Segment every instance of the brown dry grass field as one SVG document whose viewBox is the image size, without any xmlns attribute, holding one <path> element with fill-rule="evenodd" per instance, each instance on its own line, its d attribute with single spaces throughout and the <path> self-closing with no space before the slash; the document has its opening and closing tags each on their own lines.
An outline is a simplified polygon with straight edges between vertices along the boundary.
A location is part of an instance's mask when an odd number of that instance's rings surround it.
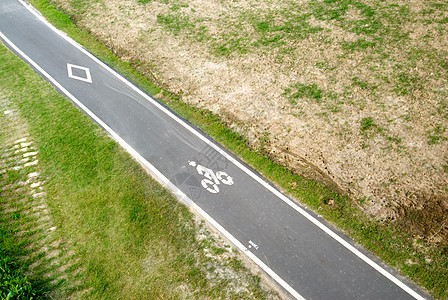
<svg viewBox="0 0 448 300">
<path fill-rule="evenodd" d="M 158 85 L 178 95 L 182 101 L 217 114 L 234 130 L 248 139 L 250 146 L 297 173 L 324 183 L 337 191 L 349 195 L 358 206 L 374 219 L 390 223 L 404 220 L 411 235 L 430 244 L 448 244 L 448 2 L 440 0 L 384 1 L 320 0 L 301 1 L 239 0 L 52 0 L 51 2 L 71 16 L 77 25 L 87 30 L 110 48 L 121 58 L 132 63 Z"/>
</svg>

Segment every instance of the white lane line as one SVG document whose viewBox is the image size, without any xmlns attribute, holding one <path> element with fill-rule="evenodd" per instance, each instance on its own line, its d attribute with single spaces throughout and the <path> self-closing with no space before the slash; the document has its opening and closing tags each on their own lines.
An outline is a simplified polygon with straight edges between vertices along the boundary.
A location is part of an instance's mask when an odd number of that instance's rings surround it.
<svg viewBox="0 0 448 300">
<path fill-rule="evenodd" d="M 185 204 L 195 210 L 207 221 L 219 231 L 261 268 L 296 299 L 305 299 L 295 290 L 270 268 L 257 257 L 253 254 L 229 232 L 220 225 L 220 224 L 204 211 L 196 204 L 157 169 L 137 152 L 105 123 L 91 111 L 81 102 L 67 90 L 57 81 L 22 51 L 1 32 L 0 33 L 0 37 L 21 56 L 33 66 L 37 70 L 79 107 L 102 127 L 129 153 L 141 164 L 146 167 L 150 174 L 160 183 L 169 189 Z"/>
<path fill-rule="evenodd" d="M 182 126 L 218 152 L 251 177 L 286 203 L 291 207 L 310 221 L 346 248 L 381 274 L 390 280 L 410 295 L 416 299 L 423 300 L 424 298 L 397 278 L 376 263 L 338 235 L 322 223 L 300 207 L 253 172 L 236 160 L 213 142 L 175 115 L 161 104 L 152 98 L 110 67 L 93 55 L 63 32 L 59 30 L 47 21 L 44 17 L 37 13 L 33 7 L 22 0 L 17 0 L 21 3 L 32 13 L 51 29 L 87 56 L 107 70 L 125 84 L 150 102 Z"/>
</svg>

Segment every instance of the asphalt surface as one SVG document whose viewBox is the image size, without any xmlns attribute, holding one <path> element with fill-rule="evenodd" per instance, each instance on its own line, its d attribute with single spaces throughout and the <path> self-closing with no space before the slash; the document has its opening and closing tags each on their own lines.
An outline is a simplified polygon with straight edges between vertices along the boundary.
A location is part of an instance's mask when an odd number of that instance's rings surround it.
<svg viewBox="0 0 448 300">
<path fill-rule="evenodd" d="M 103 128 L 145 166 L 161 182 L 179 196 L 181 200 L 195 209 L 271 277 L 290 297 L 312 299 L 396 299 L 429 298 L 426 294 L 394 272 L 377 259 L 327 224 L 314 214 L 295 204 L 279 192 L 257 174 L 195 128 L 172 113 L 69 39 L 46 23 L 26 5 L 16 0 L 0 0 L 0 40 L 81 109 Z"/>
</svg>

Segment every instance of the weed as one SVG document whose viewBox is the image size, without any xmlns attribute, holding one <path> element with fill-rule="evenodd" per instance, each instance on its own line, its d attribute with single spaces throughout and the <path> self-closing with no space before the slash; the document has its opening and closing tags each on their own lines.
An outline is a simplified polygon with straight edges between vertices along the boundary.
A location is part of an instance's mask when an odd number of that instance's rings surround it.
<svg viewBox="0 0 448 300">
<path fill-rule="evenodd" d="M 353 42 L 342 42 L 341 44 L 343 49 L 346 50 L 357 51 L 361 51 L 366 49 L 370 47 L 374 47 L 376 46 L 376 42 L 370 41 L 368 41 L 363 38 L 360 38 Z"/>
<path fill-rule="evenodd" d="M 172 5 L 168 8 L 171 10 L 174 11 L 180 10 L 181 8 L 185 8 L 189 7 L 189 4 L 187 3 L 176 3 Z"/>
<path fill-rule="evenodd" d="M 218 56 L 228 56 L 235 52 L 241 54 L 246 54 L 248 50 L 245 45 L 245 39 L 243 38 L 234 38 L 230 37 L 232 38 L 227 39 L 225 43 L 219 45 L 215 45 L 213 53 Z"/>
<path fill-rule="evenodd" d="M 448 106 L 447 102 L 441 102 L 437 108 L 436 109 L 438 114 L 442 116 L 443 118 L 448 119 Z"/>
<path fill-rule="evenodd" d="M 90 6 L 92 2 L 93 1 L 89 0 L 75 0 L 71 2 L 71 6 L 80 14 L 84 14 L 86 11 Z M 93 2 L 97 2 L 100 0 L 95 0 Z"/>
<path fill-rule="evenodd" d="M 213 247 L 212 245 L 211 249 L 213 253 L 213 254 L 217 255 L 221 255 L 226 252 L 226 250 L 221 248 Z"/>
<path fill-rule="evenodd" d="M 362 205 L 363 205 L 370 200 L 369 197 L 362 197 L 358 199 L 359 204 Z"/>
<path fill-rule="evenodd" d="M 267 32 L 270 26 L 270 23 L 267 21 L 263 21 L 255 23 L 255 26 L 254 26 L 256 30 L 263 32 Z"/>
<path fill-rule="evenodd" d="M 329 68 L 329 64 L 327 62 L 323 61 L 322 62 L 318 62 L 314 65 L 318 68 L 322 70 L 328 69 Z"/>
<path fill-rule="evenodd" d="M 4 180 L 5 184 L 13 184 L 19 181 L 23 178 L 23 176 L 20 171 L 14 170 L 7 170 L 5 174 L 6 176 L 6 178 Z"/>
<path fill-rule="evenodd" d="M 0 299 L 32 299 L 42 297 L 34 287 L 26 275 L 24 275 L 17 262 L 8 257 L 2 252 L 0 252 Z"/>
<path fill-rule="evenodd" d="M 310 16 L 307 14 L 297 14 L 299 15 L 288 14 L 289 18 L 278 24 L 273 25 L 271 21 L 257 21 L 253 24 L 254 28 L 261 36 L 254 45 L 258 45 L 269 46 L 273 48 L 279 47 L 285 44 L 287 40 L 298 40 L 306 38 L 313 34 L 317 33 L 323 30 L 323 28 L 319 26 L 311 26 L 307 20 Z M 268 16 L 267 19 L 272 19 L 272 16 Z"/>
<path fill-rule="evenodd" d="M 427 132 L 427 143 L 430 145 L 432 145 L 440 143 L 441 141 L 445 141 L 448 140 L 448 138 L 442 135 L 445 132 L 446 128 L 441 124 L 437 124 L 432 130 L 428 131 Z"/>
<path fill-rule="evenodd" d="M 350 80 L 352 80 L 352 84 L 356 86 L 358 86 L 363 89 L 367 89 L 368 87 L 368 83 L 365 82 L 360 80 L 358 77 L 354 77 Z"/>
<path fill-rule="evenodd" d="M 19 260 L 19 258 L 26 254 L 25 246 L 27 245 L 19 241 L 15 235 L 15 234 L 19 229 L 17 220 L 20 218 L 20 213 L 16 212 L 12 212 L 10 220 L 2 219 L 2 215 L 0 211 L 0 299 L 35 299 L 43 297 L 45 290 L 37 287 L 41 284 L 40 283 L 30 279 L 24 274 L 29 262 L 23 260 Z M 4 191 L 0 191 L 0 197 L 7 197 L 8 193 Z M 0 183 L 3 185 L 1 178 Z"/>
<path fill-rule="evenodd" d="M 372 117 L 366 117 L 361 120 L 361 130 L 365 131 L 370 129 L 373 128 L 377 127 L 377 126 L 374 122 Z"/>
<path fill-rule="evenodd" d="M 13 212 L 11 215 L 11 219 L 14 220 L 18 220 L 20 217 L 20 212 Z"/>
<path fill-rule="evenodd" d="M 446 140 L 446 138 L 445 137 L 429 135 L 426 137 L 428 138 L 427 142 L 430 146 L 431 145 L 437 144 L 444 140 Z"/>
<path fill-rule="evenodd" d="M 387 135 L 386 140 L 396 143 L 396 144 L 400 144 L 402 142 L 402 138 L 396 137 L 392 137 L 388 136 Z"/>
<path fill-rule="evenodd" d="M 296 83 L 290 88 L 285 89 L 285 91 L 283 95 L 287 96 L 290 100 L 291 103 L 295 104 L 297 103 L 297 99 L 302 98 L 315 99 L 313 100 L 319 101 L 323 96 L 323 91 L 315 84 L 308 85 L 300 83 Z"/>
<path fill-rule="evenodd" d="M 260 151 L 262 153 L 266 153 L 267 149 L 267 147 L 269 144 L 269 135 L 270 135 L 268 131 L 265 131 L 263 135 L 258 138 L 259 145 L 258 147 L 258 151 Z"/>
<path fill-rule="evenodd" d="M 418 89 L 422 89 L 422 86 L 418 77 L 414 76 L 407 72 L 400 72 L 399 74 L 395 76 L 396 80 L 395 83 L 395 87 L 392 89 L 396 94 L 401 96 L 406 95 L 411 93 L 415 90 Z"/>
<path fill-rule="evenodd" d="M 169 14 L 163 15 L 159 14 L 158 16 L 157 14 L 157 21 L 158 23 L 163 25 L 169 30 L 175 34 L 179 34 L 181 30 L 190 29 L 194 28 L 195 26 L 190 22 L 189 18 L 183 15 L 179 14 Z"/>
<path fill-rule="evenodd" d="M 313 15 L 320 20 L 335 20 L 342 21 L 344 16 L 349 8 L 349 5 L 353 2 L 350 0 L 328 0 L 320 1 L 312 0 L 309 4 L 313 11 Z"/>
</svg>

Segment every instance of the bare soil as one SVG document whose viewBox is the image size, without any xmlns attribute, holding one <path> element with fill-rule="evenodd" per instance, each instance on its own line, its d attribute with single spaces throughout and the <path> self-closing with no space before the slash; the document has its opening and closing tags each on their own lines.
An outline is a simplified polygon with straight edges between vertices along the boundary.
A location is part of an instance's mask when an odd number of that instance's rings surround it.
<svg viewBox="0 0 448 300">
<path fill-rule="evenodd" d="M 134 0 L 51 0 L 74 18 L 78 25 L 88 30 L 125 60 L 132 62 L 158 85 L 179 95 L 182 101 L 215 113 L 249 140 L 250 146 L 264 152 L 279 163 L 302 175 L 319 181 L 350 196 L 371 218 L 400 225 L 416 238 L 434 244 L 448 244 L 448 20 L 448 9 L 444 1 L 359 1 L 346 7 L 315 1 L 196 0 L 185 2 L 177 0 L 138 1 Z"/>
</svg>

